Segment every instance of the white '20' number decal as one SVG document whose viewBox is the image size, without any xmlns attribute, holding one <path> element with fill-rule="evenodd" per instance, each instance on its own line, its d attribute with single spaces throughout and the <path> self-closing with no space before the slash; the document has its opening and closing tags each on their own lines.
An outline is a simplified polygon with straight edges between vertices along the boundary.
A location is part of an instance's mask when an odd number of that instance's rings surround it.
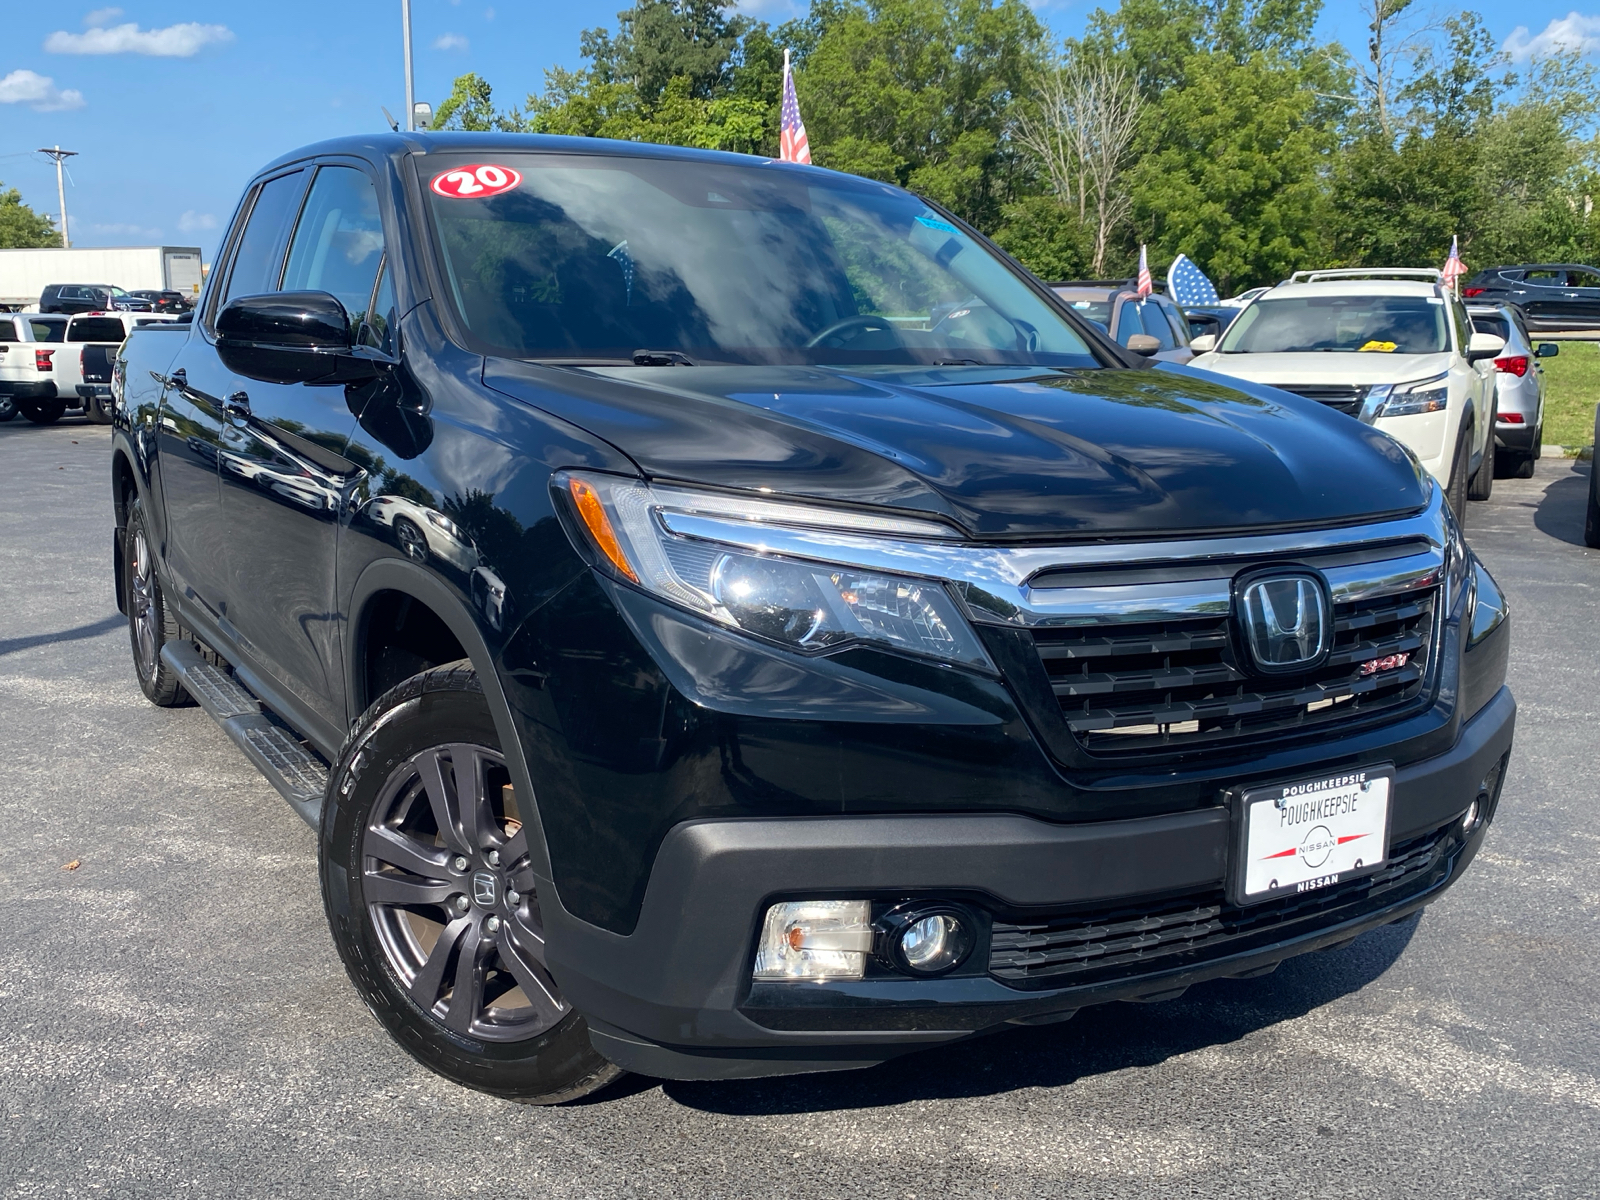
<svg viewBox="0 0 1600 1200">
<path fill-rule="evenodd" d="M 440 174 L 431 181 L 431 190 L 439 195 L 450 198 L 488 198 L 515 189 L 522 181 L 521 173 L 512 168 L 494 164 L 476 164 L 453 169 Z"/>
</svg>

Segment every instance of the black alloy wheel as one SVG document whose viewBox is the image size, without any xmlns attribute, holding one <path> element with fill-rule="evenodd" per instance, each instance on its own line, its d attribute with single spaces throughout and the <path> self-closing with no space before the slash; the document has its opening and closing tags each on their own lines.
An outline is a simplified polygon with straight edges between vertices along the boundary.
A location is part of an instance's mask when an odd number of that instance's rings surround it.
<svg viewBox="0 0 1600 1200">
<path fill-rule="evenodd" d="M 35 424 L 44 425 L 53 424 L 60 420 L 66 410 L 65 402 L 59 399 L 35 402 L 23 402 L 18 404 L 18 409 L 26 419 Z"/>
<path fill-rule="evenodd" d="M 1461 430 L 1446 491 L 1446 501 L 1459 527 L 1465 530 L 1468 501 L 1468 482 L 1470 459 L 1471 427 Z"/>
<path fill-rule="evenodd" d="M 0 423 L 8 422 L 14 419 L 18 414 L 18 410 L 15 400 L 9 396 L 0 396 Z"/>
<path fill-rule="evenodd" d="M 428 553 L 428 543 L 421 529 L 411 520 L 403 516 L 396 516 L 393 521 L 393 528 L 398 546 L 407 557 L 419 562 L 427 561 Z"/>
<path fill-rule="evenodd" d="M 183 641 L 186 637 L 165 602 L 147 530 L 142 500 L 135 498 L 130 505 L 123 546 L 124 607 L 128 617 L 131 646 L 136 673 L 141 689 L 151 702 L 162 707 L 178 707 L 189 701 L 176 674 L 160 657 L 162 647 L 169 641 Z"/>
<path fill-rule="evenodd" d="M 482 689 L 469 662 L 464 660 L 415 675 L 378 699 L 356 724 L 330 775 L 319 840 L 323 895 L 330 928 L 348 973 L 369 1007 L 405 1050 L 427 1067 L 459 1084 L 526 1103 L 558 1103 L 592 1093 L 623 1073 L 593 1049 L 584 1020 L 568 1003 L 546 967 L 539 891 L 522 816 Z"/>
</svg>

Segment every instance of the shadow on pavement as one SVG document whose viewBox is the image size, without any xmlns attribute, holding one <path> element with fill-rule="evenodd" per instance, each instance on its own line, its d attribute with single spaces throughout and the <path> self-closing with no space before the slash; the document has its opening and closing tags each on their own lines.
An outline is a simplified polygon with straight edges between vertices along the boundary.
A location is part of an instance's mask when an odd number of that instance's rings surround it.
<svg viewBox="0 0 1600 1200">
<path fill-rule="evenodd" d="M 1023 1027 L 907 1056 L 868 1070 L 727 1083 L 664 1082 L 664 1093 L 685 1107 L 731 1115 L 767 1115 L 890 1106 L 914 1101 L 995 1095 L 1031 1087 L 1062 1087 L 1083 1078 L 1131 1068 L 1150 1066 L 1206 1047 L 1230 1043 L 1266 1027 L 1300 1018 L 1382 976 L 1405 949 L 1419 925 L 1416 917 L 1370 932 L 1345 949 L 1304 955 L 1287 961 L 1272 975 L 1252 980 L 1218 980 L 1197 986 L 1179 1000 L 1156 1004 L 1115 1003 L 1086 1009 L 1060 1026 Z M 613 1098 L 646 1089 L 648 1081 L 627 1078 L 601 1096 Z"/>
<path fill-rule="evenodd" d="M 1573 462 L 1568 466 L 1566 474 L 1559 478 L 1548 487 L 1534 515 L 1534 523 L 1540 531 L 1554 538 L 1580 547 L 1586 545 L 1583 538 L 1589 482 L 1590 465 Z"/>
<path fill-rule="evenodd" d="M 65 631 L 0 640 L 0 657 L 38 646 L 85 639 L 95 637 L 124 625 L 127 619 L 119 614 L 114 614 L 96 622 Z"/>
</svg>

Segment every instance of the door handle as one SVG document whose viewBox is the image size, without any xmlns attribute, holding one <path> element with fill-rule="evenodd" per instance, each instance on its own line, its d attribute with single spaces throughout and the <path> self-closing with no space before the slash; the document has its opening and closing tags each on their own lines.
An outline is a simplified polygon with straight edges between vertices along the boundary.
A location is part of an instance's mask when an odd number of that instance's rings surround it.
<svg viewBox="0 0 1600 1200">
<path fill-rule="evenodd" d="M 229 417 L 248 418 L 251 413 L 250 401 L 246 391 L 235 391 L 224 400 L 223 407 L 224 414 Z"/>
<path fill-rule="evenodd" d="M 149 372 L 152 379 L 164 388 L 184 389 L 187 384 L 186 369 L 179 368 L 170 375 L 163 375 L 153 370 Z"/>
</svg>

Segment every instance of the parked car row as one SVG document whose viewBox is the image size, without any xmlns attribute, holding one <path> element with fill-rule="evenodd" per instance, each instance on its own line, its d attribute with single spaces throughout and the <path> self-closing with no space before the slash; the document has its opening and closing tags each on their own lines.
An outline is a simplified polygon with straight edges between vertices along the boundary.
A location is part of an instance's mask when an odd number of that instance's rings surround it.
<svg viewBox="0 0 1600 1200">
<path fill-rule="evenodd" d="M 39 307 L 40 313 L 69 314 L 100 312 L 143 312 L 180 313 L 190 311 L 192 305 L 181 291 L 144 289 L 130 292 L 111 284 L 50 284 L 41 293 Z"/>
<path fill-rule="evenodd" d="M 145 312 L 95 312 L 70 316 L 42 313 L 0 314 L 0 423 L 20 415 L 37 424 L 52 424 L 70 412 L 80 414 L 97 423 L 109 423 L 111 368 L 118 348 L 132 329 L 154 323 L 168 323 L 178 318 L 170 315 Z"/>
</svg>

